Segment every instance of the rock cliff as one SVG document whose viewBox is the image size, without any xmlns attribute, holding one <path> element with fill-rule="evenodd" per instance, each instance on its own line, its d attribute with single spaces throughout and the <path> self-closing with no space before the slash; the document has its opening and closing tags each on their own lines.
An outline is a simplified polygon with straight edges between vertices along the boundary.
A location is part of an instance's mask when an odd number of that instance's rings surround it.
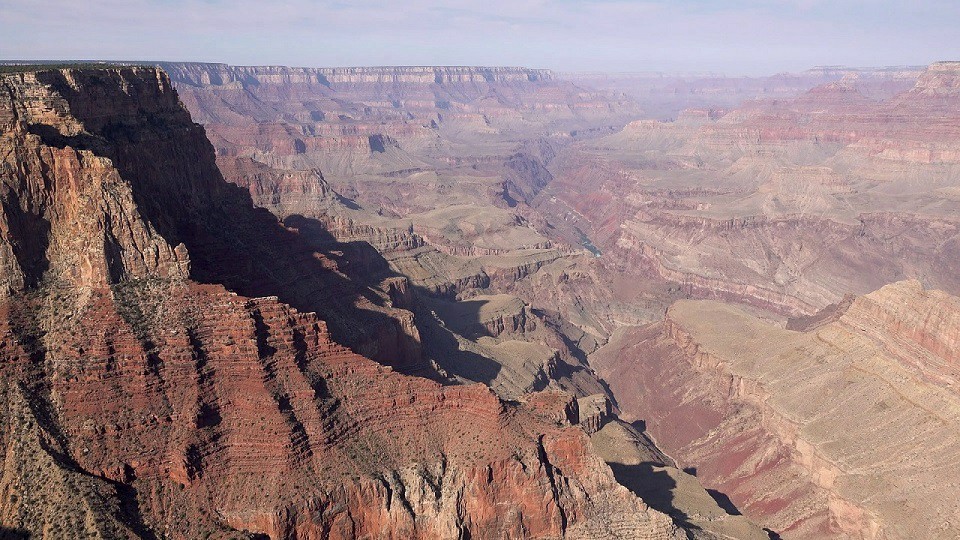
<svg viewBox="0 0 960 540">
<path fill-rule="evenodd" d="M 0 525 L 39 538 L 242 538 L 369 537 L 406 538 L 591 538 L 606 536 L 656 539 L 685 537 L 668 516 L 650 509 L 617 483 L 608 467 L 592 453 L 567 400 L 531 399 L 526 404 L 503 402 L 482 385 L 444 386 L 423 378 L 405 376 L 336 344 L 338 332 L 360 349 L 390 342 L 389 328 L 402 328 L 401 285 L 385 298 L 355 282 L 330 258 L 264 210 L 253 209 L 248 191 L 222 181 L 202 128 L 192 123 L 163 71 L 133 67 L 115 69 L 31 71 L 3 76 L 0 97 L 3 214 L 0 223 L 0 260 L 5 286 L 0 304 Z M 402 347 L 374 349 L 375 353 L 403 355 Z"/>
</svg>

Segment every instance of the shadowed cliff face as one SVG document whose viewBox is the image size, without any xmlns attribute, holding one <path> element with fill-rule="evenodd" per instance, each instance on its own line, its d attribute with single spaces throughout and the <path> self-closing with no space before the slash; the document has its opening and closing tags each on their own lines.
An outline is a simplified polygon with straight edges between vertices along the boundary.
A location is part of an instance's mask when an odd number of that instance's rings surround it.
<svg viewBox="0 0 960 540">
<path fill-rule="evenodd" d="M 391 537 L 402 538 L 610 536 L 683 538 L 668 516 L 651 510 L 616 482 L 609 468 L 590 451 L 569 396 L 548 392 L 508 405 L 482 385 L 445 387 L 423 378 L 404 376 L 352 352 L 334 339 L 396 358 L 416 358 L 416 351 L 404 351 L 404 312 L 389 305 L 403 296 L 398 282 L 393 298 L 352 281 L 350 273 L 268 212 L 253 208 L 248 191 L 222 181 L 202 129 L 191 122 L 164 74 L 149 68 L 32 72 L 3 76 L 0 94 L 3 217 L 0 221 L 0 256 L 5 288 L 0 308 L 0 526 L 32 538 L 196 538 Z"/>
<path fill-rule="evenodd" d="M 553 179 L 547 166 L 577 126 L 616 123 L 633 108 L 611 96 L 552 79 L 547 73 L 519 68 L 374 68 L 333 70 L 164 63 L 190 109 L 212 136 L 219 166 L 228 181 L 248 190 L 256 205 L 270 210 L 309 244 L 339 264 L 352 280 L 382 291 L 403 291 L 386 301 L 415 313 L 405 333 L 420 336 L 422 356 L 452 378 L 485 382 L 510 400 L 551 383 L 584 396 L 604 391 L 585 365 L 585 355 L 596 347 L 599 338 L 563 320 L 554 305 L 550 311 L 557 324 L 547 322 L 529 308 L 520 309 L 533 323 L 504 335 L 479 336 L 444 320 L 458 298 L 510 291 L 516 282 L 563 257 L 580 257 L 579 250 L 550 241 L 543 233 L 545 225 L 527 204 Z M 356 349 L 409 372 L 426 373 L 426 363 L 398 364 L 371 349 Z M 331 327 L 338 339 L 338 326 L 331 319 Z M 482 117 L 483 128 L 472 123 Z"/>
<path fill-rule="evenodd" d="M 102 262 L 110 283 L 126 277 L 172 277 L 175 271 L 148 268 L 165 264 L 168 257 L 176 264 L 178 254 L 164 255 L 164 243 L 184 247 L 190 254 L 189 278 L 202 282 L 219 283 L 236 292 L 254 296 L 276 296 L 300 309 L 318 312 L 330 324 L 337 339 L 365 353 L 411 367 L 419 363 L 418 340 L 410 312 L 391 308 L 387 297 L 352 281 L 331 259 L 316 251 L 295 231 L 287 230 L 268 212 L 254 208 L 247 192 L 223 181 L 202 128 L 192 122 L 165 77 L 158 77 L 160 92 L 151 91 L 153 81 L 121 80 L 98 74 L 47 72 L 36 75 L 38 82 L 56 88 L 59 108 L 66 108 L 74 132 L 61 133 L 56 125 L 37 124 L 41 111 L 24 110 L 27 131 L 36 131 L 43 145 L 64 151 L 69 160 L 74 153 L 64 147 L 87 149 L 92 155 L 87 161 L 117 168 L 112 173 L 131 181 L 118 183 L 126 192 L 127 220 L 143 219 L 147 240 L 123 237 L 142 233 L 120 230 L 85 234 L 72 227 L 74 216 L 33 217 L 36 229 L 51 225 L 74 238 L 106 236 Z M 62 250 L 64 258 L 91 251 L 69 245 Z M 94 200 L 103 199 L 101 185 L 94 183 L 89 189 Z M 75 196 L 70 190 L 54 189 L 52 196 L 69 199 Z M 64 266 L 84 268 L 92 263 L 68 261 Z M 104 100 L 113 104 L 117 113 L 103 112 Z M 87 86 L 98 90 L 94 96 L 82 90 Z M 176 277 L 188 277 L 183 264 Z M 111 214 L 110 210 L 79 213 L 83 214 Z M 136 264 L 126 259 L 143 252 Z M 21 205 L 38 205 L 38 201 L 23 201 Z M 27 264 L 28 272 L 37 265 Z"/>
</svg>

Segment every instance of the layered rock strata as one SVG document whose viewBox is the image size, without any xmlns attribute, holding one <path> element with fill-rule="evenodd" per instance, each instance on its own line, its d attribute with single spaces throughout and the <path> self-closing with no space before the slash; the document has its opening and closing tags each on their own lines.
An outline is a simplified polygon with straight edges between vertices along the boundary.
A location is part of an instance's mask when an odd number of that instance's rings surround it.
<svg viewBox="0 0 960 540">
<path fill-rule="evenodd" d="M 895 281 L 914 278 L 951 293 L 960 293 L 956 263 L 960 245 L 957 226 L 958 165 L 953 150 L 960 125 L 957 63 L 943 61 L 900 81 L 910 83 L 895 92 L 870 92 L 862 79 L 848 74 L 787 99 L 749 101 L 732 110 L 709 109 L 689 111 L 670 122 L 646 121 L 632 122 L 618 133 L 572 146 L 552 163 L 553 180 L 533 202 L 543 214 L 562 216 L 567 238 L 585 233 L 602 253 L 612 271 L 634 273 L 675 284 L 688 296 L 751 304 L 789 316 L 811 315 L 851 293 L 864 294 Z"/>
<path fill-rule="evenodd" d="M 617 483 L 574 422 L 575 401 L 544 397 L 509 405 L 480 385 L 445 387 L 426 379 L 403 376 L 338 344 L 318 316 L 289 306 L 283 298 L 314 308 L 333 296 L 345 297 L 324 312 L 344 322 L 367 309 L 389 316 L 325 254 L 312 250 L 266 212 L 253 210 L 248 194 L 222 181 L 201 128 L 191 122 L 164 73 L 153 68 L 22 72 L 3 76 L 0 114 L 3 177 L 2 262 L 5 289 L 0 308 L 0 455 L 0 525 L 38 538 L 89 537 L 97 538 L 392 537 L 683 538 L 669 517 L 650 509 Z M 294 265 L 301 278 L 293 287 L 284 281 Z"/>
</svg>

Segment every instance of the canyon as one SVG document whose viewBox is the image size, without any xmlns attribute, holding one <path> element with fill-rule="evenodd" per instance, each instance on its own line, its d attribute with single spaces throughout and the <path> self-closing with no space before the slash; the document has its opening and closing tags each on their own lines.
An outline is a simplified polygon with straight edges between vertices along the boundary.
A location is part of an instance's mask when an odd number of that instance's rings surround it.
<svg viewBox="0 0 960 540">
<path fill-rule="evenodd" d="M 864 294 L 897 280 L 917 278 L 929 286 L 957 294 L 957 243 L 955 186 L 959 175 L 953 149 L 960 120 L 956 112 L 958 63 L 939 63 L 924 71 L 908 90 L 877 101 L 861 90 L 861 78 L 854 77 L 817 87 L 791 100 L 756 101 L 730 112 L 704 110 L 688 111 L 674 122 L 636 120 L 616 134 L 587 142 L 564 157 L 563 172 L 539 196 L 539 205 L 570 216 L 604 253 L 632 266 L 647 267 L 647 273 L 679 284 L 691 294 L 732 300 L 765 307 L 789 316 L 809 315 L 849 293 Z"/>
<path fill-rule="evenodd" d="M 3 75 L 0 126 L 3 130 L 2 321 L 3 474 L 0 478 L 0 526 L 35 537 L 268 538 L 944 538 L 959 534 L 958 483 L 953 481 L 960 277 L 960 62 L 896 68 L 825 68 L 761 78 L 647 74 L 560 74 L 538 69 L 498 67 L 297 68 L 164 62 L 154 66 L 24 67 Z"/>
<path fill-rule="evenodd" d="M 155 67 L 24 71 L 4 76 L 0 109 L 4 154 L 2 390 L 3 415 L 0 523 L 8 530 L 42 538 L 87 537 L 100 538 L 409 537 L 592 537 L 618 535 L 647 538 L 684 538 L 669 516 L 653 510 L 617 482 L 579 427 L 576 400 L 549 390 L 506 403 L 481 384 L 445 386 L 426 378 L 402 375 L 337 343 L 318 313 L 300 311 L 277 298 L 295 297 L 304 305 L 334 306 L 323 314 L 332 321 L 345 313 L 373 313 L 350 321 L 382 338 L 383 318 L 402 322 L 405 317 L 338 269 L 337 264 L 251 201 L 248 193 L 222 179 L 203 131 L 182 107 L 167 76 Z M 305 278 L 292 285 L 283 279 L 293 264 Z M 368 336 L 352 334 L 361 350 Z"/>
</svg>

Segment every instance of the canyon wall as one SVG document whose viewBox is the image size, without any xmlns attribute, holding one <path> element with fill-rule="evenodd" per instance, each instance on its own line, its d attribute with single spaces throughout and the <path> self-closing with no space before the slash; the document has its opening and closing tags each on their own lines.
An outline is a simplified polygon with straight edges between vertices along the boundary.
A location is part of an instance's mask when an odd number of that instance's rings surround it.
<svg viewBox="0 0 960 540">
<path fill-rule="evenodd" d="M 405 315 L 377 292 L 352 280 L 348 271 L 265 210 L 254 209 L 247 191 L 223 181 L 202 128 L 192 122 L 164 73 L 151 67 L 29 71 L 2 76 L 0 111 L 3 180 L 0 260 L 5 280 L 0 312 L 0 455 L 0 525 L 39 538 L 87 537 L 104 538 L 394 537 L 413 538 L 488 537 L 589 538 L 614 535 L 653 539 L 685 537 L 669 517 L 650 509 L 616 481 L 608 467 L 590 451 L 571 397 L 551 394 L 507 404 L 481 385 L 444 386 L 425 378 L 402 375 L 337 344 L 335 326 L 359 348 Z M 378 352 L 402 354 L 402 347 Z"/>
<path fill-rule="evenodd" d="M 739 107 L 745 102 L 757 100 L 790 100 L 817 86 L 840 81 L 853 81 L 859 91 L 873 98 L 889 97 L 910 88 L 926 66 L 909 66 L 878 68 L 858 68 L 838 66 L 822 66 L 795 73 L 783 73 L 767 76 L 735 76 L 713 73 L 559 73 L 558 77 L 595 88 L 622 92 L 641 103 L 645 117 L 658 120 L 673 120 L 679 118 L 689 109 L 711 109 L 728 111 Z"/>
</svg>

